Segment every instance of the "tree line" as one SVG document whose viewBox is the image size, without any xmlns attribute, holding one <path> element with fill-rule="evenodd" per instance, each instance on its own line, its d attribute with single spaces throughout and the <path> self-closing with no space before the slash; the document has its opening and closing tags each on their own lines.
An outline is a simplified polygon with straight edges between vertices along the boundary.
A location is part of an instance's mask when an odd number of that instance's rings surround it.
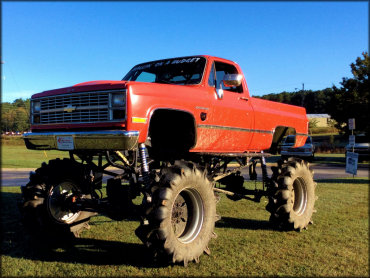
<svg viewBox="0 0 370 278">
<path fill-rule="evenodd" d="M 329 114 L 336 122 L 335 127 L 343 133 L 348 133 L 347 123 L 349 118 L 354 118 L 356 122 L 356 131 L 363 132 L 369 134 L 370 129 L 369 108 L 369 90 L 370 86 L 369 82 L 370 60 L 368 53 L 364 52 L 361 57 L 358 57 L 355 62 L 350 65 L 353 78 L 342 78 L 342 82 L 340 82 L 340 87 L 333 86 L 333 87 L 315 91 L 309 90 L 303 90 L 296 92 L 283 92 L 276 94 L 266 94 L 260 98 L 305 107 L 308 114 Z"/>
<path fill-rule="evenodd" d="M 30 126 L 29 118 L 30 112 L 30 99 L 22 100 L 24 99 L 17 99 L 12 102 L 13 103 L 5 102 L 1 104 L 1 129 L 2 133 L 9 132 L 21 132 L 29 130 Z"/>
<path fill-rule="evenodd" d="M 266 94 L 260 98 L 305 107 L 308 114 L 328 114 L 337 122 L 335 127 L 343 132 L 347 132 L 346 124 L 349 118 L 355 118 L 356 122 L 356 130 L 369 133 L 370 129 L 369 110 L 369 79 L 370 59 L 367 52 L 363 52 L 362 57 L 358 57 L 355 62 L 350 65 L 353 76 L 352 78 L 343 78 L 340 87 L 333 86 L 333 87 L 315 91 L 309 90 L 303 90 L 295 92 L 283 92 L 275 94 Z M 1 128 L 2 132 L 11 131 L 24 131 L 29 130 L 30 126 L 29 118 L 30 100 L 17 99 L 12 103 L 6 102 L 1 104 L 2 111 L 1 124 Z"/>
</svg>

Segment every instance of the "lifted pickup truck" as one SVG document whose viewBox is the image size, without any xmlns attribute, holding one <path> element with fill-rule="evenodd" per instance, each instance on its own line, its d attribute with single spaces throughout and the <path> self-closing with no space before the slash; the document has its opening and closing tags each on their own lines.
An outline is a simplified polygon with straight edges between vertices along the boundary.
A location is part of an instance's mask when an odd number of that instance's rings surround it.
<svg viewBox="0 0 370 278">
<path fill-rule="evenodd" d="M 287 133 L 296 135 L 295 147 L 303 146 L 307 138 L 308 122 L 304 108 L 273 102 L 251 97 L 245 79 L 239 66 L 232 61 L 210 56 L 193 56 L 160 60 L 134 66 L 121 81 L 96 81 L 81 83 L 70 87 L 47 91 L 31 96 L 31 132 L 23 135 L 27 148 L 37 150 L 55 149 L 69 152 L 71 158 L 51 160 L 32 173 L 28 184 L 21 187 L 23 200 L 20 206 L 24 222 L 35 234 L 57 238 L 67 235 L 78 236 L 83 229 L 88 227 L 89 218 L 99 212 L 117 220 L 137 217 L 141 222 L 135 233 L 152 253 L 154 258 L 176 263 L 198 262 L 202 253 L 210 253 L 208 246 L 210 239 L 214 237 L 215 221 L 220 218 L 216 213 L 216 203 L 223 192 L 232 200 L 249 199 L 257 202 L 264 196 L 269 198 L 267 209 L 271 214 L 270 221 L 276 228 L 301 230 L 306 228 L 311 221 L 315 200 L 315 184 L 307 163 L 298 159 L 281 160 L 273 170 L 272 178 L 267 177 L 265 158 L 276 151 L 280 141 Z M 244 178 L 240 173 L 241 168 L 248 167 L 251 179 L 256 179 L 255 167 L 259 161 L 262 168 L 263 190 L 248 190 L 243 187 Z M 101 193 L 103 175 L 110 175 L 106 185 L 106 198 Z M 237 163 L 239 167 L 229 167 L 231 162 Z M 139 206 L 133 199 L 141 199 Z"/>
</svg>

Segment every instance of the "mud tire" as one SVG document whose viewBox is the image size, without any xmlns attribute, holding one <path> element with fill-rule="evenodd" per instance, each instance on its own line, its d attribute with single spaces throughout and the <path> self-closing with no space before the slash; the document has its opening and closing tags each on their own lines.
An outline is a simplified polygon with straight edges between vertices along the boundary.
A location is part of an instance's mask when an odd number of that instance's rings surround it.
<svg viewBox="0 0 370 278">
<path fill-rule="evenodd" d="M 90 217 L 95 213 L 81 211 L 73 214 L 65 219 L 58 221 L 52 216 L 50 199 L 53 193 L 58 190 L 63 186 L 84 193 L 89 199 L 92 195 L 88 195 L 89 181 L 89 171 L 86 166 L 68 159 L 50 160 L 48 164 L 44 163 L 34 172 L 30 174 L 30 181 L 26 186 L 21 187 L 22 193 L 22 201 L 19 205 L 23 223 L 27 231 L 33 236 L 50 242 L 54 242 L 72 239 L 79 236 L 82 231 L 89 228 L 88 222 Z"/>
<path fill-rule="evenodd" d="M 180 162 L 176 162 L 174 166 L 169 167 L 162 170 L 161 176 L 158 186 L 153 192 L 152 209 L 147 215 L 148 225 L 142 224 L 136 231 L 137 235 L 152 252 L 155 259 L 160 262 L 169 263 L 182 263 L 186 266 L 191 261 L 199 262 L 199 257 L 204 253 L 211 254 L 208 246 L 210 239 L 216 237 L 214 231 L 215 223 L 218 219 L 216 212 L 216 198 L 213 191 L 213 184 L 208 180 L 205 172 L 199 169 L 192 163 Z"/>
<path fill-rule="evenodd" d="M 308 163 L 303 160 L 295 158 L 290 158 L 287 160 L 280 164 L 278 168 L 273 169 L 272 184 L 271 193 L 269 198 L 269 202 L 266 208 L 271 214 L 270 221 L 274 227 L 283 230 L 295 230 L 299 231 L 307 228 L 308 225 L 312 223 L 312 216 L 316 199 L 315 190 L 317 184 L 313 180 L 313 171 L 310 171 Z"/>
</svg>

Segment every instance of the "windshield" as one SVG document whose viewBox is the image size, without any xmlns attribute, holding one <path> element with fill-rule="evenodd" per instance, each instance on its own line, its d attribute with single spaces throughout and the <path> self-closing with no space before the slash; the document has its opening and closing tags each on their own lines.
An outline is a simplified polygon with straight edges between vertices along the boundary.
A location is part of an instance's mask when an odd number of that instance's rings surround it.
<svg viewBox="0 0 370 278">
<path fill-rule="evenodd" d="M 183 85 L 198 84 L 201 82 L 206 62 L 205 57 L 186 57 L 184 58 L 177 58 L 155 61 L 137 65 L 121 80 L 126 81 L 134 81 L 156 83 Z"/>
</svg>

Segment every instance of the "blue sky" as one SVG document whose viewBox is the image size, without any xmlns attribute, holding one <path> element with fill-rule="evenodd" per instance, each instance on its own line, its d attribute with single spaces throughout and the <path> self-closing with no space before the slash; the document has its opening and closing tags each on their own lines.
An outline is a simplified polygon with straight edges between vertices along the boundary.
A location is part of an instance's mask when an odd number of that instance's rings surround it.
<svg viewBox="0 0 370 278">
<path fill-rule="evenodd" d="M 157 59 L 189 55 L 208 54 L 233 60 L 240 65 L 245 75 L 251 94 L 256 96 L 271 93 L 301 89 L 304 82 L 305 89 L 316 90 L 338 85 L 343 77 L 351 77 L 350 65 L 364 51 L 368 51 L 368 2 L 99 2 L 6 2 L 2 3 L 2 81 L 2 101 L 12 101 L 17 98 L 28 98 L 34 93 L 50 89 L 65 87 L 81 82 L 95 80 L 120 80 L 136 64 Z"/>
</svg>

